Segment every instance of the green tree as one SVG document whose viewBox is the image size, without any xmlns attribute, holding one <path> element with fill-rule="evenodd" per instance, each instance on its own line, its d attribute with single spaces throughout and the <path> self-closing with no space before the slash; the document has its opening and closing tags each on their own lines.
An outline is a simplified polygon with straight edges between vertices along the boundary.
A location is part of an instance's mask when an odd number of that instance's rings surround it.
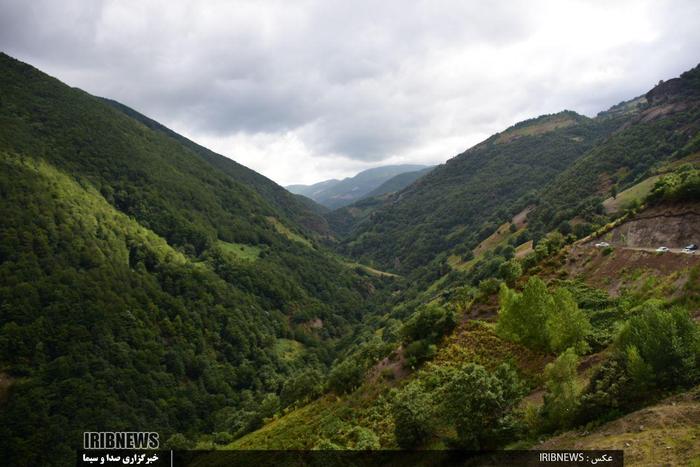
<svg viewBox="0 0 700 467">
<path fill-rule="evenodd" d="M 508 284 L 512 286 L 515 282 L 522 274 L 523 270 L 521 265 L 519 261 L 515 259 L 512 259 L 501 264 L 499 268 L 499 276 Z"/>
<path fill-rule="evenodd" d="M 487 449 L 501 446 L 515 431 L 518 423 L 513 411 L 523 394 L 523 387 L 513 369 L 504 364 L 491 373 L 482 366 L 471 362 L 451 371 L 449 378 L 442 390 L 441 412 L 443 417 L 454 425 L 457 435 L 457 443 L 460 447 L 468 449 Z"/>
<path fill-rule="evenodd" d="M 693 384 L 700 379 L 700 328 L 692 319 L 686 309 L 676 307 L 668 311 L 662 310 L 658 303 L 649 301 L 645 304 L 640 314 L 629 319 L 620 332 L 615 342 L 616 350 L 627 356 L 626 363 L 629 371 L 631 365 L 634 369 L 634 378 L 639 378 L 642 373 L 654 378 L 650 383 L 665 387 Z M 648 366 L 648 370 L 642 369 Z"/>
<path fill-rule="evenodd" d="M 499 319 L 497 325 L 497 332 L 505 338 L 522 343 L 529 347 L 546 350 L 549 345 L 546 329 L 546 323 L 554 311 L 554 300 L 547 290 L 546 286 L 542 280 L 535 276 L 531 276 L 523 290 L 522 295 L 502 285 L 499 297 L 500 301 Z"/>
<path fill-rule="evenodd" d="M 429 342 L 434 343 L 454 327 L 456 323 L 456 318 L 453 311 L 435 304 L 430 304 L 420 308 L 416 313 L 414 313 L 404 326 L 402 332 L 404 338 L 404 342 L 409 342 L 421 339 L 427 339 Z"/>
<path fill-rule="evenodd" d="M 546 325 L 546 330 L 548 334 L 549 345 L 549 349 L 555 353 L 559 353 L 572 346 L 577 352 L 582 353 L 588 350 L 586 339 L 591 332 L 592 328 L 586 314 L 578 306 L 572 295 L 569 291 L 560 288 L 555 291 L 553 295 L 554 304 L 553 311 L 547 320 Z"/>
<path fill-rule="evenodd" d="M 364 373 L 364 367 L 355 359 L 351 357 L 342 361 L 338 364 L 334 366 L 330 373 L 328 380 L 329 388 L 337 394 L 349 393 L 356 389 L 361 384 Z"/>
<path fill-rule="evenodd" d="M 431 396 L 418 381 L 413 381 L 400 390 L 395 392 L 392 407 L 392 414 L 394 421 L 394 431 L 397 443 L 402 448 L 407 449 L 421 445 L 431 435 L 433 428 L 431 422 L 434 410 Z"/>
<path fill-rule="evenodd" d="M 284 382 L 280 396 L 280 403 L 284 408 L 298 401 L 312 400 L 322 393 L 322 375 L 316 370 L 310 369 L 296 374 Z"/>
<path fill-rule="evenodd" d="M 540 412 L 543 422 L 543 428 L 547 431 L 569 427 L 576 417 L 579 404 L 579 398 L 581 390 L 576 381 L 577 374 L 578 358 L 574 349 L 570 348 L 564 352 L 553 362 L 547 365 L 545 369 L 545 389 L 544 402 Z"/>
</svg>

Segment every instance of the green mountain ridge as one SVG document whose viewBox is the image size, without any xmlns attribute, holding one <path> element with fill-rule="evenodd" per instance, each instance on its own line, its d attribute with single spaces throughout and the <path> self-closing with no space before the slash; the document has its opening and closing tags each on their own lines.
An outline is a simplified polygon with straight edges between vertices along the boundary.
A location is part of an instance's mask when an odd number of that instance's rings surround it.
<svg viewBox="0 0 700 467">
<path fill-rule="evenodd" d="M 428 175 L 381 202 L 361 202 L 325 217 L 341 237 L 340 251 L 379 268 L 399 273 L 410 271 L 417 277 L 438 277 L 450 255 L 468 257 L 471 251 L 501 225 L 526 207 L 535 204 L 535 210 L 529 216 L 528 236 L 537 240 L 548 231 L 572 220 L 584 224 L 580 229 L 590 231 L 603 220 L 600 204 L 613 187 L 624 189 L 644 178 L 656 163 L 686 155 L 697 150 L 697 83 L 698 67 L 654 88 L 646 96 L 616 105 L 592 119 L 567 111 L 527 120 L 494 135 L 431 171 Z"/>
<path fill-rule="evenodd" d="M 285 187 L 293 193 L 303 195 L 332 210 L 348 205 L 367 196 L 386 182 L 398 175 L 424 170 L 426 166 L 411 164 L 383 166 L 365 170 L 352 177 L 348 177 L 342 180 L 327 180 L 311 185 L 292 185 Z M 403 179 L 399 179 L 392 182 L 399 185 Z M 408 183 L 412 181 L 410 177 L 402 183 Z"/>
</svg>

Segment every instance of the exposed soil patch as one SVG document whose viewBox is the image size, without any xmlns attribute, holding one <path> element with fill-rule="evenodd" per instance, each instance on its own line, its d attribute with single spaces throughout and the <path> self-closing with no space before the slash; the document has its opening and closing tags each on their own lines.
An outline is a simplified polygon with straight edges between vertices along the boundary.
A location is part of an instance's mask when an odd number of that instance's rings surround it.
<svg viewBox="0 0 700 467">
<path fill-rule="evenodd" d="M 606 290 L 613 296 L 617 296 L 623 287 L 634 287 L 636 279 L 633 273 L 637 271 L 643 271 L 645 276 L 651 275 L 664 278 L 696 266 L 700 266 L 700 256 L 680 254 L 661 254 L 654 252 L 635 250 L 616 249 L 606 256 L 601 249 L 585 246 L 574 246 L 570 250 L 564 267 L 571 277 L 584 277 L 588 284 Z M 683 277 L 679 277 L 671 283 L 671 287 L 677 287 L 677 291 L 669 290 L 672 295 L 684 286 L 687 279 Z"/>
<path fill-rule="evenodd" d="M 601 240 L 606 241 L 615 246 L 655 248 L 659 246 L 665 246 L 671 248 L 681 248 L 691 243 L 700 243 L 700 203 L 685 203 L 681 204 L 656 206 L 645 210 L 640 214 L 616 227 L 601 237 L 590 242 L 594 243 Z"/>
<path fill-rule="evenodd" d="M 406 368 L 406 364 L 403 347 L 402 346 L 380 361 L 370 369 L 367 375 L 367 381 L 374 385 L 380 378 L 389 381 L 399 381 L 401 380 L 410 374 L 410 369 Z"/>
<path fill-rule="evenodd" d="M 513 217 L 512 222 L 519 229 L 523 227 L 527 224 L 527 217 L 530 212 L 534 209 L 534 206 L 528 206 L 520 212 Z"/>
</svg>

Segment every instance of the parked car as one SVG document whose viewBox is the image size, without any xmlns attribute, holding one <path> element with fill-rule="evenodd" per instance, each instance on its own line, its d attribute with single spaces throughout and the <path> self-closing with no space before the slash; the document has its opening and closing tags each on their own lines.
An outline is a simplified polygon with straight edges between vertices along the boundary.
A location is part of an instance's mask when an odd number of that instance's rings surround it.
<svg viewBox="0 0 700 467">
<path fill-rule="evenodd" d="M 687 248 L 682 249 L 682 253 L 691 254 L 695 254 L 695 250 L 691 249 Z"/>
<path fill-rule="evenodd" d="M 600 248 L 605 248 L 610 247 L 610 244 L 606 242 L 600 242 L 595 244 L 595 247 Z"/>
<path fill-rule="evenodd" d="M 669 250 L 670 249 L 664 246 L 661 246 L 656 249 L 657 252 L 668 252 Z"/>
<path fill-rule="evenodd" d="M 695 244 L 688 244 L 684 249 L 684 250 L 688 250 L 693 251 L 698 250 L 698 246 Z"/>
</svg>

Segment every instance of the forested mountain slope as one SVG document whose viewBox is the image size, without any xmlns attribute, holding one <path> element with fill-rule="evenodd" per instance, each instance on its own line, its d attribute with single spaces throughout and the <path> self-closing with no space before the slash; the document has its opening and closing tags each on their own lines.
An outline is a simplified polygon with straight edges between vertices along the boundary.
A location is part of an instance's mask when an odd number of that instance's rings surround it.
<svg viewBox="0 0 700 467">
<path fill-rule="evenodd" d="M 700 150 L 700 65 L 678 77 L 661 83 L 648 92 L 636 112 L 631 113 L 628 122 L 565 171 L 541 193 L 540 205 L 531 216 L 531 227 L 543 231 L 575 216 L 584 217 L 591 222 L 600 202 L 611 194 L 621 191 L 647 177 L 652 169 L 665 161 L 681 159 Z M 604 112 L 597 119 L 609 118 Z"/>
<path fill-rule="evenodd" d="M 543 186 L 612 131 L 619 123 L 618 119 L 599 122 L 568 111 L 523 122 L 495 135 L 433 170 L 413 184 L 391 197 L 364 222 L 359 224 L 341 246 L 343 252 L 374 262 L 379 266 L 403 273 L 428 264 L 438 255 L 454 248 L 465 250 L 473 248 L 497 226 L 535 200 L 534 194 Z"/>
<path fill-rule="evenodd" d="M 432 170 L 434 167 L 428 167 L 414 171 L 402 173 L 395 176 L 386 181 L 363 197 L 365 198 L 381 196 L 387 194 L 397 192 L 411 184 Z"/>
<path fill-rule="evenodd" d="M 258 173 L 224 156 L 218 154 L 178 134 L 157 122 L 116 101 L 108 99 L 102 99 L 107 103 L 150 128 L 164 134 L 177 141 L 197 154 L 233 179 L 246 184 L 255 190 L 290 219 L 313 232 L 324 235 L 328 234 L 328 230 L 323 218 L 320 214 L 326 210 L 323 206 L 317 205 L 308 199 L 292 195 L 285 189 Z"/>
<path fill-rule="evenodd" d="M 338 353 L 349 346 L 361 323 L 384 303 L 387 279 L 364 275 L 316 245 L 312 222 L 324 225 L 313 208 L 260 175 L 198 146 L 133 111 L 73 89 L 19 61 L 0 54 L 0 372 L 4 381 L 0 409 L 0 452 L 7 465 L 72 465 L 75 448 L 81 447 L 82 431 L 159 431 L 163 445 L 179 445 L 193 434 L 224 430 L 236 437 L 258 426 L 268 410 L 276 410 L 284 382 L 301 371 L 320 378 Z"/>
<path fill-rule="evenodd" d="M 679 159 L 698 150 L 700 140 L 699 67 L 660 84 L 644 96 L 619 104 L 591 119 L 567 111 L 522 122 L 458 155 L 405 189 L 382 202 L 365 203 L 326 216 L 336 232 L 346 237 L 339 247 L 341 251 L 383 268 L 398 272 L 434 277 L 440 275 L 448 255 L 468 257 L 478 244 L 524 208 L 531 206 L 535 209 L 528 217 L 528 228 L 521 240 L 539 240 L 547 231 L 560 226 L 565 234 L 571 231 L 570 221 L 579 225 L 579 233 L 586 234 L 605 221 L 601 202 L 611 194 L 630 186 L 648 176 L 652 168 L 666 160 Z"/>
</svg>

